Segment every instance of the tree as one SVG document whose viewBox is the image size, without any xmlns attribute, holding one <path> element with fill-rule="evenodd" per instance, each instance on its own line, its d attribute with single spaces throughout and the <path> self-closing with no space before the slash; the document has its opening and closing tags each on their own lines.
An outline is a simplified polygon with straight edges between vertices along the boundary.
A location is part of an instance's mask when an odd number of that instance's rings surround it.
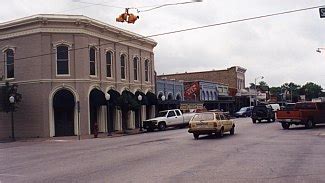
<svg viewBox="0 0 325 183">
<path fill-rule="evenodd" d="M 300 94 L 304 94 L 306 96 L 306 100 L 312 100 L 313 98 L 317 98 L 323 95 L 322 93 L 322 89 L 323 90 L 321 86 L 316 84 L 312 82 L 309 82 L 307 83 L 301 87 L 300 92 Z"/>
<path fill-rule="evenodd" d="M 269 87 L 268 84 L 264 81 L 260 81 L 259 84 L 259 86 L 256 86 L 260 89 L 258 90 L 265 91 L 269 91 Z"/>
<path fill-rule="evenodd" d="M 288 83 L 284 83 L 281 87 L 282 92 L 283 98 L 284 99 L 288 100 L 289 98 L 291 102 L 297 102 L 299 99 L 300 90 L 301 86 L 292 82 Z"/>
</svg>

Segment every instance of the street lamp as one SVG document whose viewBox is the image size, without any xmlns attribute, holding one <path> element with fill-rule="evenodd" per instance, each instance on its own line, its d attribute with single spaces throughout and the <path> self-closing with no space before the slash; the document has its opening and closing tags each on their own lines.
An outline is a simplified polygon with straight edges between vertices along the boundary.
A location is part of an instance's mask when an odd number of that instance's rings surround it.
<svg viewBox="0 0 325 183">
<path fill-rule="evenodd" d="M 14 119 L 13 114 L 14 110 L 15 98 L 14 96 L 10 96 L 9 99 L 9 100 L 11 107 L 11 119 L 12 133 L 12 140 L 15 141 L 14 128 Z"/>
<path fill-rule="evenodd" d="M 317 48 L 316 52 L 321 53 L 322 51 L 320 50 L 325 50 L 325 48 Z"/>
<path fill-rule="evenodd" d="M 139 124 L 140 126 L 140 131 L 143 131 L 142 126 L 142 108 L 141 110 L 142 106 L 141 103 L 142 99 L 142 95 L 139 94 L 137 98 L 138 100 L 139 102 L 140 100 L 140 108 L 139 112 L 140 114 L 139 113 L 140 120 L 139 118 L 140 122 Z"/>
<path fill-rule="evenodd" d="M 262 76 L 258 76 L 260 77 L 255 78 L 254 82 L 255 88 L 255 107 L 257 104 L 257 90 L 256 83 L 258 79 L 264 79 L 264 77 Z"/>
<path fill-rule="evenodd" d="M 110 94 L 109 93 L 105 93 L 106 105 L 107 105 L 106 110 L 107 108 L 107 121 L 110 122 L 109 117 L 109 106 Z M 111 136 L 112 135 L 112 131 L 114 124 L 115 123 L 110 123 L 113 125 L 111 126 L 112 127 L 108 126 L 108 136 Z M 107 124 L 109 124 L 108 122 Z"/>
<path fill-rule="evenodd" d="M 166 99 L 165 95 L 164 94 L 161 98 L 162 101 L 165 101 Z"/>
</svg>

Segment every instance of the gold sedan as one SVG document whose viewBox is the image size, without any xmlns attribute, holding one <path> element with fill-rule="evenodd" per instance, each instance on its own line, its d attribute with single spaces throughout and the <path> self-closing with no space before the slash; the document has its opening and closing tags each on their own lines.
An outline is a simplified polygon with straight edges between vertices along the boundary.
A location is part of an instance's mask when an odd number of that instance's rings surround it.
<svg viewBox="0 0 325 183">
<path fill-rule="evenodd" d="M 224 113 L 220 112 L 203 112 L 205 113 L 200 113 L 193 116 L 193 117 L 189 123 L 189 128 L 188 133 L 193 133 L 194 139 L 198 139 L 200 134 L 211 134 L 215 133 L 217 137 L 222 137 L 225 131 L 226 132 L 230 132 L 230 135 L 233 135 L 235 131 L 235 126 L 234 122 L 224 115 Z"/>
</svg>

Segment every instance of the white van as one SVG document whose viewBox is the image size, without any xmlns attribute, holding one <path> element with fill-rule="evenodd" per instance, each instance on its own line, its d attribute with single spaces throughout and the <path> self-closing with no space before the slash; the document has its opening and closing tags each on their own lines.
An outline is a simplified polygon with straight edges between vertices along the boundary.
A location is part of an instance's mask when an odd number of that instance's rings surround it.
<svg viewBox="0 0 325 183">
<path fill-rule="evenodd" d="M 272 107 L 273 111 L 275 111 L 275 112 L 281 109 L 279 104 L 268 104 Z"/>
</svg>

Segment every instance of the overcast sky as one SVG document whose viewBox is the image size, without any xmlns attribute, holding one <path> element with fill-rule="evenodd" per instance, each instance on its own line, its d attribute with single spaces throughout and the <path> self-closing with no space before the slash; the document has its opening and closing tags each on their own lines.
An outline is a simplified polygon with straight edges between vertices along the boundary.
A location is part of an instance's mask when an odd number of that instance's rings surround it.
<svg viewBox="0 0 325 183">
<path fill-rule="evenodd" d="M 237 23 L 163 36 L 153 38 L 159 43 L 154 50 L 155 56 L 155 68 L 158 74 L 168 73 L 214 70 L 225 69 L 232 66 L 240 66 L 246 68 L 246 84 L 253 82 L 256 77 L 265 76 L 264 81 L 271 86 L 277 86 L 287 82 L 294 82 L 302 85 L 309 81 L 315 82 L 325 87 L 325 51 L 320 54 L 315 51 L 318 47 L 325 47 L 325 19 L 320 19 L 318 9 L 238 23 Z M 186 2 L 179 0 L 131 0 L 105 0 L 80 0 L 84 2 L 103 3 L 114 6 L 92 6 L 72 0 L 12 0 L 0 5 L 0 22 L 3 22 L 40 13 L 52 13 L 84 15 L 124 29 L 138 33 L 145 36 L 187 28 L 251 17 L 320 5 L 325 5 L 325 0 L 247 0 L 243 1 L 235 0 L 203 0 L 203 2 L 183 5 L 165 7 L 151 11 L 139 13 L 140 18 L 135 24 L 117 23 L 114 19 L 125 10 L 116 7 L 140 7 L 139 10 L 145 10 L 144 6 L 160 5 L 166 3 Z"/>
</svg>

